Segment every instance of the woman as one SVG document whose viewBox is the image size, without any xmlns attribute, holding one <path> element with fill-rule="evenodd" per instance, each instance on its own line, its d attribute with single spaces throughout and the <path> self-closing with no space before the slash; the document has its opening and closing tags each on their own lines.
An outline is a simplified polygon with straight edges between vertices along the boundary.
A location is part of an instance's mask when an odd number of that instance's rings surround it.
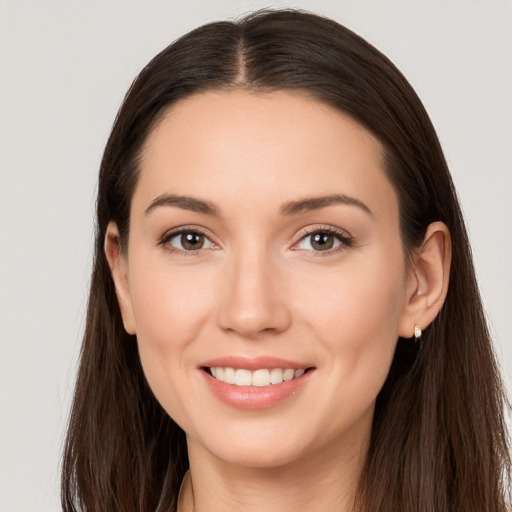
<svg viewBox="0 0 512 512">
<path fill-rule="evenodd" d="M 213 23 L 192 31 L 154 58 L 134 82 L 117 117 L 103 157 L 99 178 L 96 250 L 84 342 L 63 467 L 63 505 L 65 510 L 173 511 L 285 510 L 394 511 L 504 511 L 510 463 L 503 413 L 505 399 L 482 310 L 465 229 L 449 173 L 433 127 L 419 99 L 397 69 L 371 45 L 331 20 L 296 11 L 259 12 L 236 22 Z"/>
</svg>

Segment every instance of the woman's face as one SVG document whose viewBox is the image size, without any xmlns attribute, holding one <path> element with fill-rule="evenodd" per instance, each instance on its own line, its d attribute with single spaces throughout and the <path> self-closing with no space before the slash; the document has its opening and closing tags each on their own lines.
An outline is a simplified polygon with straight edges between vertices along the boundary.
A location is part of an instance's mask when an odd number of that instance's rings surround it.
<svg viewBox="0 0 512 512">
<path fill-rule="evenodd" d="M 287 93 L 207 92 L 190 97 L 173 106 L 149 137 L 142 158 L 140 177 L 132 201 L 128 249 L 121 265 L 126 277 L 125 291 L 120 293 L 126 330 L 137 335 L 142 365 L 151 389 L 167 412 L 186 431 L 191 446 L 229 462 L 254 466 L 276 466 L 303 458 L 332 457 L 332 449 L 359 452 L 368 440 L 376 397 L 387 376 L 398 336 L 411 334 L 413 327 L 405 310 L 417 283 L 406 265 L 399 229 L 397 197 L 383 170 L 383 147 L 369 132 L 345 115 L 301 94 Z"/>
</svg>

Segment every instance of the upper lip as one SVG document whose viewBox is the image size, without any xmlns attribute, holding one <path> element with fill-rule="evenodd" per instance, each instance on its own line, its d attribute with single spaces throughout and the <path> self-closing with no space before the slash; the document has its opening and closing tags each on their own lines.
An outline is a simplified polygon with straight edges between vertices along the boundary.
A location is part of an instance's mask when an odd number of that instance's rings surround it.
<svg viewBox="0 0 512 512">
<path fill-rule="evenodd" d="M 280 368 L 281 369 L 306 369 L 311 367 L 311 365 L 271 356 L 245 357 L 240 356 L 226 356 L 207 360 L 198 366 L 202 368 L 209 367 L 219 367 L 251 370 Z"/>
</svg>

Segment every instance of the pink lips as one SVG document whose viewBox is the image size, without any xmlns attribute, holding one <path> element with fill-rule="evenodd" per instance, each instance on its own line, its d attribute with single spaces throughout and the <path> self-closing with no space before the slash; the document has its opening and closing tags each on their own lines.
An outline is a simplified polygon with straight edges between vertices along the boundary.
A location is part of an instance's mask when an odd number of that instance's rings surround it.
<svg viewBox="0 0 512 512">
<path fill-rule="evenodd" d="M 251 386 L 240 386 L 217 380 L 204 369 L 214 367 L 242 369 L 253 371 L 261 369 L 267 369 L 271 370 L 275 368 L 286 369 L 305 369 L 311 367 L 302 363 L 267 356 L 252 358 L 229 356 L 205 361 L 200 367 L 202 376 L 206 384 L 216 397 L 228 405 L 241 409 L 260 409 L 273 406 L 296 392 L 306 384 L 313 372 L 309 371 L 300 377 L 279 383 L 261 387 Z"/>
</svg>

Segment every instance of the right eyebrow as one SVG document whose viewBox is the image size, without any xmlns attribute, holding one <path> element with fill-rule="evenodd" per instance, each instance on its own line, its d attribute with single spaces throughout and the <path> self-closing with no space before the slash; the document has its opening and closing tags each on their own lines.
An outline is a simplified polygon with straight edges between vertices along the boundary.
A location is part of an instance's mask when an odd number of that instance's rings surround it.
<svg viewBox="0 0 512 512">
<path fill-rule="evenodd" d="M 356 206 L 372 217 L 374 215 L 368 206 L 358 199 L 342 194 L 333 194 L 333 195 L 309 197 L 300 200 L 287 203 L 281 208 L 281 214 L 286 215 L 291 215 L 307 211 L 318 210 L 332 205 L 343 204 L 351 206 Z"/>
<path fill-rule="evenodd" d="M 153 200 L 145 211 L 145 216 L 158 207 L 167 206 L 171 206 L 181 208 L 183 209 L 215 216 L 219 216 L 220 214 L 219 209 L 212 203 L 202 200 L 193 197 L 173 194 L 162 194 Z"/>
</svg>

